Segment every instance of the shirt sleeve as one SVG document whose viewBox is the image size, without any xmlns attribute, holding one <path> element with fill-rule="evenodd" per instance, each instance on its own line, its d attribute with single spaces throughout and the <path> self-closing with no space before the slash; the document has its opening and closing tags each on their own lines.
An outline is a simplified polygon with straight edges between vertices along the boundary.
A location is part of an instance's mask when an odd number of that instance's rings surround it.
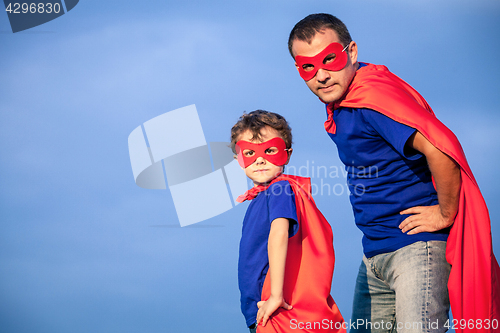
<svg viewBox="0 0 500 333">
<path fill-rule="evenodd" d="M 411 135 L 415 133 L 416 129 L 413 128 L 398 122 L 376 111 L 369 109 L 359 109 L 368 125 L 393 147 L 400 155 L 409 160 L 415 160 L 425 156 L 417 151 L 410 149 L 405 149 L 406 144 Z"/>
<path fill-rule="evenodd" d="M 299 228 L 297 216 L 297 212 L 295 202 L 295 195 L 288 181 L 280 181 L 271 185 L 268 190 L 269 199 L 268 203 L 269 211 L 269 219 L 271 222 L 278 218 L 287 218 L 289 221 L 289 238 L 295 235 Z"/>
</svg>

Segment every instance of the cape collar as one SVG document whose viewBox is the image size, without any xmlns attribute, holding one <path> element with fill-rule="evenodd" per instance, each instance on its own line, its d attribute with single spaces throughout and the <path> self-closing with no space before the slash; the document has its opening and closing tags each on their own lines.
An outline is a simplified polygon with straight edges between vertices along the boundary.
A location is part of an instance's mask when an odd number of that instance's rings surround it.
<svg viewBox="0 0 500 333">
<path fill-rule="evenodd" d="M 241 203 L 247 200 L 252 200 L 261 192 L 265 191 L 272 184 L 283 179 L 282 175 L 279 175 L 279 176 L 275 178 L 269 183 L 262 185 L 255 186 L 250 189 L 243 194 L 237 197 L 236 201 L 240 203 Z"/>
</svg>

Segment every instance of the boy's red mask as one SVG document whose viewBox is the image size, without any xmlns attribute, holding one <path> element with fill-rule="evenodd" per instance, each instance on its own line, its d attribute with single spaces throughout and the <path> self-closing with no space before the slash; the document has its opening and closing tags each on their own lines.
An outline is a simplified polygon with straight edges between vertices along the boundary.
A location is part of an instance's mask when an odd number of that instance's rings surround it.
<svg viewBox="0 0 500 333">
<path fill-rule="evenodd" d="M 312 79 L 320 68 L 331 71 L 338 71 L 344 68 L 347 62 L 347 52 L 344 52 L 350 44 L 348 44 L 344 47 L 339 43 L 330 43 L 323 51 L 312 57 L 301 56 L 297 55 L 295 59 L 300 75 L 306 82 Z M 327 57 L 332 54 L 334 55 L 332 60 L 326 63 Z"/>
<path fill-rule="evenodd" d="M 260 157 L 277 166 L 282 166 L 287 162 L 288 156 L 286 145 L 283 139 L 279 137 L 274 138 L 261 143 L 254 143 L 242 140 L 238 141 L 235 147 L 238 158 L 238 162 L 242 167 L 246 168 L 252 164 Z"/>
</svg>

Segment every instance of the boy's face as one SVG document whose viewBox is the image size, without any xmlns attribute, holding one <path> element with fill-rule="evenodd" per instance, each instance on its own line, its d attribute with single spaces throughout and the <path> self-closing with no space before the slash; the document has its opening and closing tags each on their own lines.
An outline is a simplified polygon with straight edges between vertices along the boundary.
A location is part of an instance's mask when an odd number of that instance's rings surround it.
<svg viewBox="0 0 500 333">
<path fill-rule="evenodd" d="M 344 94 L 348 88 L 353 78 L 358 67 L 357 60 L 357 46 L 355 42 L 351 42 L 345 51 L 347 54 L 347 63 L 343 68 L 337 71 L 328 70 L 323 68 L 318 68 L 314 77 L 306 81 L 307 85 L 313 93 L 326 103 L 334 102 L 340 99 Z M 310 43 L 303 41 L 297 39 L 293 41 L 292 50 L 294 57 L 298 56 L 307 57 L 313 57 L 319 54 L 332 43 L 340 43 L 337 33 L 331 29 L 325 29 L 316 33 Z M 335 60 L 335 53 L 325 55 L 323 62 L 325 64 Z M 299 68 L 296 62 L 296 67 Z"/>
<path fill-rule="evenodd" d="M 288 157 L 285 163 L 279 166 L 273 164 L 260 155 L 253 163 L 245 168 L 245 173 L 253 182 L 255 186 L 268 183 L 278 176 L 283 172 L 283 165 L 288 164 L 292 149 L 288 149 Z M 248 130 L 239 135 L 238 141 L 242 140 L 253 143 L 260 143 L 268 141 L 275 138 L 281 138 L 280 134 L 274 129 L 268 126 L 263 127 L 260 132 L 262 141 L 258 140 L 252 140 L 253 134 Z M 243 149 L 242 154 L 247 154 L 248 157 L 254 152 L 249 149 Z"/>
</svg>

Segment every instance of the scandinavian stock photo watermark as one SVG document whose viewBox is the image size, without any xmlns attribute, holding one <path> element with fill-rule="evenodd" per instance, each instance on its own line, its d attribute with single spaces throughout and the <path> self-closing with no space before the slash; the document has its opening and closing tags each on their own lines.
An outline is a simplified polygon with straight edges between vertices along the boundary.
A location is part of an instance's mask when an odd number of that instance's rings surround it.
<svg viewBox="0 0 500 333">
<path fill-rule="evenodd" d="M 43 24 L 53 20 L 67 13 L 71 10 L 78 4 L 79 0 L 56 0 L 34 1 L 16 1 L 4 0 L 5 9 L 11 26 L 12 32 L 15 33 L 29 29 Z"/>
<path fill-rule="evenodd" d="M 130 160 L 135 183 L 140 187 L 147 189 L 165 190 L 169 189 L 181 227 L 201 222 L 230 210 L 237 205 L 236 198 L 251 187 L 248 179 L 236 160 L 228 142 L 207 142 L 197 110 L 194 104 L 158 115 L 136 127 L 128 136 L 128 144 Z M 289 165 L 284 169 L 287 174 L 311 178 L 311 193 L 313 197 L 324 196 L 363 195 L 366 190 L 364 184 L 350 182 L 354 179 L 378 177 L 378 168 L 361 166 L 351 167 L 332 165 L 319 165 L 312 159 L 298 165 Z M 198 209 L 193 209 L 194 204 Z"/>
<path fill-rule="evenodd" d="M 370 320 L 362 319 L 358 319 L 354 321 L 348 320 L 350 321 L 337 322 L 328 319 L 324 319 L 320 321 L 300 321 L 296 319 L 290 319 L 290 329 L 305 330 L 328 330 L 351 329 L 360 330 L 391 330 L 395 327 L 398 332 L 402 330 L 437 330 L 441 328 L 452 329 L 474 329 L 479 330 L 483 329 L 487 330 L 491 329 L 495 330 L 499 328 L 499 323 L 497 319 L 492 320 L 488 319 L 483 320 L 479 319 L 462 320 L 450 319 L 440 323 L 439 320 L 425 323 L 423 322 L 404 322 L 382 321 L 371 322 Z"/>
<path fill-rule="evenodd" d="M 304 177 L 311 178 L 311 192 L 313 197 L 320 196 L 335 196 L 352 195 L 360 196 L 365 194 L 367 188 L 362 184 L 354 184 L 350 181 L 354 178 L 378 178 L 379 171 L 377 166 L 359 166 L 355 167 L 351 166 L 323 165 L 317 165 L 314 160 L 308 160 L 302 165 L 298 166 L 292 165 L 286 167 L 286 173 Z"/>
</svg>

